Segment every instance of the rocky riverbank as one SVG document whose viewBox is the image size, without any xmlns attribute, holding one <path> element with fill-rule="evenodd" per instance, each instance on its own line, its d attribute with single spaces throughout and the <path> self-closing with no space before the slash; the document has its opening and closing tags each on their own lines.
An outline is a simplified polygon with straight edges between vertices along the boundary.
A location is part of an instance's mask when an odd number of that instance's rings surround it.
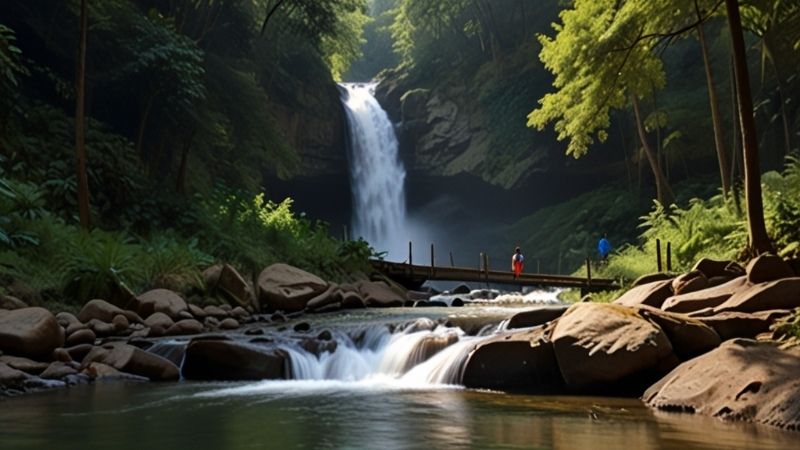
<svg viewBox="0 0 800 450">
<path fill-rule="evenodd" d="M 774 256 L 761 256 L 744 268 L 735 263 L 701 260 L 691 272 L 675 276 L 660 274 L 646 277 L 613 302 L 542 306 L 514 314 L 495 332 L 479 320 L 453 324 L 451 320 L 416 322 L 407 331 L 433 330 L 439 323 L 459 327 L 468 334 L 485 336 L 462 342 L 463 357 L 454 357 L 450 368 L 465 387 L 531 393 L 641 396 L 648 405 L 663 410 L 701 413 L 729 420 L 746 420 L 795 430 L 800 424 L 799 383 L 800 352 L 788 342 L 777 342 L 781 336 L 774 326 L 800 306 L 800 278 L 796 267 Z M 28 307 L 15 299 L 4 298 L 0 312 L 0 393 L 11 395 L 38 389 L 114 379 L 147 381 L 289 379 L 295 376 L 287 349 L 297 348 L 314 358 L 335 353 L 341 336 L 325 328 L 309 325 L 316 320 L 303 314 L 380 307 L 448 305 L 423 293 L 406 291 L 390 282 L 365 279 L 353 284 L 334 284 L 291 266 L 278 263 L 263 270 L 253 287 L 230 266 L 213 266 L 204 275 L 208 292 L 227 298 L 229 304 L 200 306 L 169 290 L 159 289 L 136 295 L 125 291 L 111 299 L 88 301 L 77 315 Z M 424 340 L 423 361 L 460 340 L 450 333 Z M 469 302 L 469 289 L 461 288 L 452 291 L 451 307 Z"/>
</svg>

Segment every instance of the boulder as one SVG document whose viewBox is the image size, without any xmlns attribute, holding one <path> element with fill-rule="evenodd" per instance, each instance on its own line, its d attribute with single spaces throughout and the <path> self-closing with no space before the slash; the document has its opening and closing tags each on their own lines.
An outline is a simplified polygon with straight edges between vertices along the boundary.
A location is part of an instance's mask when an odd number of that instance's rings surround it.
<svg viewBox="0 0 800 450">
<path fill-rule="evenodd" d="M 94 344 L 80 344 L 64 349 L 74 361 L 82 361 L 85 356 L 94 348 Z"/>
<path fill-rule="evenodd" d="M 148 381 L 147 377 L 122 372 L 115 368 L 107 364 L 97 362 L 93 362 L 82 368 L 82 373 L 94 380 L 111 380 L 134 381 Z"/>
<path fill-rule="evenodd" d="M 569 307 L 569 305 L 548 305 L 539 307 L 529 310 L 520 312 L 511 317 L 507 325 L 508 329 L 532 327 L 542 325 L 560 317 Z"/>
<path fill-rule="evenodd" d="M 18 309 L 27 308 L 28 306 L 25 302 L 15 297 L 8 295 L 4 295 L 0 294 L 0 309 L 10 310 L 14 310 Z"/>
<path fill-rule="evenodd" d="M 48 366 L 39 376 L 43 379 L 60 379 L 66 377 L 70 375 L 74 375 L 79 372 L 69 364 L 59 361 L 55 361 Z"/>
<path fill-rule="evenodd" d="M 251 344 L 236 343 L 225 340 L 194 340 L 187 346 L 182 371 L 184 378 L 194 380 L 244 380 L 285 379 L 289 378 L 290 368 L 288 354 L 283 350 L 272 347 L 267 347 Z"/>
<path fill-rule="evenodd" d="M 700 317 L 699 320 L 714 329 L 723 341 L 735 338 L 755 338 L 758 334 L 769 331 L 771 325 L 778 319 L 791 314 L 791 310 L 769 310 L 750 313 L 728 311 L 705 317 Z"/>
<path fill-rule="evenodd" d="M 192 319 L 184 319 L 176 322 L 166 330 L 166 334 L 170 336 L 179 335 L 189 335 L 202 333 L 204 328 L 202 323 L 196 320 Z"/>
<path fill-rule="evenodd" d="M 216 289 L 219 278 L 222 271 L 223 266 L 219 264 L 215 264 L 207 268 L 202 272 L 202 276 L 204 283 L 207 292 L 212 293 Z"/>
<path fill-rule="evenodd" d="M 203 313 L 204 311 L 206 317 L 213 317 L 218 319 L 222 319 L 227 318 L 229 314 L 224 310 L 218 306 L 214 305 L 209 305 L 203 308 Z"/>
<path fill-rule="evenodd" d="M 230 313 L 231 316 L 239 320 L 247 319 L 250 315 L 250 314 L 247 310 L 240 306 L 236 306 Z"/>
<path fill-rule="evenodd" d="M 659 281 L 668 280 L 672 279 L 674 277 L 668 273 L 662 272 L 655 272 L 657 273 L 646 274 L 639 277 L 632 283 L 632 286 L 635 287 Z"/>
<path fill-rule="evenodd" d="M 672 281 L 672 291 L 674 295 L 678 295 L 697 291 L 709 287 L 708 279 L 701 271 L 694 270 L 676 277 Z"/>
<path fill-rule="evenodd" d="M 142 317 L 146 318 L 157 312 L 164 313 L 174 320 L 181 320 L 180 312 L 188 311 L 188 306 L 182 297 L 173 291 L 165 289 L 155 289 L 144 293 L 137 297 L 138 303 L 137 311 Z"/>
<path fill-rule="evenodd" d="M 460 284 L 453 289 L 451 290 L 451 294 L 470 294 L 471 290 L 470 287 L 464 284 Z"/>
<path fill-rule="evenodd" d="M 669 339 L 661 328 L 638 315 L 633 308 L 612 304 L 590 303 L 579 303 L 571 306 L 555 325 L 552 336 L 556 357 L 567 387 L 573 390 L 584 391 L 588 389 L 599 391 L 617 391 L 636 392 L 654 377 L 662 375 L 678 363 Z"/>
<path fill-rule="evenodd" d="M 506 332 L 483 341 L 470 353 L 464 369 L 463 384 L 469 388 L 490 389 L 547 394 L 557 393 L 564 390 L 564 382 L 559 369 L 552 342 L 547 337 L 548 332 L 541 328 L 531 330 Z"/>
<path fill-rule="evenodd" d="M 219 328 L 225 330 L 230 330 L 239 328 L 240 324 L 239 323 L 236 319 L 232 318 L 229 317 L 221 321 L 219 325 Z"/>
<path fill-rule="evenodd" d="M 342 308 L 347 309 L 361 309 L 366 308 L 366 304 L 361 296 L 359 292 L 350 291 L 342 293 L 342 300 L 341 304 Z"/>
<path fill-rule="evenodd" d="M 744 269 L 736 263 L 732 261 L 720 261 L 707 258 L 699 259 L 692 268 L 692 271 L 697 271 L 703 274 L 708 279 L 719 277 L 733 278 L 741 276 L 745 274 Z"/>
<path fill-rule="evenodd" d="M 31 377 L 24 372 L 10 367 L 7 363 L 0 362 L 0 393 L 2 393 L 2 388 L 15 388 L 21 386 L 23 383 Z"/>
<path fill-rule="evenodd" d="M 639 315 L 658 325 L 666 334 L 676 355 L 682 360 L 686 360 L 707 352 L 719 346 L 721 342 L 721 338 L 713 328 L 699 320 L 683 314 L 667 312 L 657 308 L 643 305 L 637 308 Z"/>
<path fill-rule="evenodd" d="M 800 429 L 800 404 L 797 400 L 800 395 L 800 348 L 783 350 L 772 344 L 743 339 L 734 339 L 724 343 L 715 350 L 680 365 L 648 389 L 642 399 L 652 407 L 663 410 L 689 412 L 711 416 L 726 420 L 749 421 L 794 430 Z"/>
<path fill-rule="evenodd" d="M 661 308 L 667 311 L 681 313 L 688 313 L 711 307 L 715 307 L 723 303 L 735 293 L 747 287 L 748 285 L 746 277 L 742 276 L 733 279 L 723 284 L 713 287 L 693 292 L 670 297 L 665 300 Z"/>
<path fill-rule="evenodd" d="M 296 324 L 295 324 L 293 328 L 294 331 L 301 332 L 309 331 L 311 327 L 309 323 L 307 322 L 300 322 Z"/>
<path fill-rule="evenodd" d="M 201 308 L 198 306 L 194 304 L 188 304 L 189 311 L 193 317 L 199 320 L 200 320 L 204 319 L 207 315 L 203 308 Z"/>
<path fill-rule="evenodd" d="M 224 294 L 229 299 L 241 306 L 249 306 L 251 295 L 248 284 L 235 268 L 228 264 L 224 264 L 221 270 L 217 281 L 216 288 Z"/>
<path fill-rule="evenodd" d="M 121 314 L 117 314 L 112 320 L 112 324 L 116 332 L 117 333 L 121 333 L 128 329 L 130 325 L 130 323 L 126 316 Z"/>
<path fill-rule="evenodd" d="M 48 355 L 56 348 L 64 345 L 64 330 L 58 323 L 54 315 L 44 308 L 32 307 L 8 311 L 0 309 L 0 352 L 23 356 L 39 356 Z"/>
<path fill-rule="evenodd" d="M 2 355 L 0 358 L 0 363 L 5 363 L 11 368 L 25 372 L 32 375 L 37 375 L 43 371 L 48 367 L 48 363 L 30 360 L 31 359 L 9 355 Z"/>
<path fill-rule="evenodd" d="M 343 298 L 343 293 L 335 284 L 331 284 L 325 291 L 314 297 L 307 302 L 306 308 L 311 311 L 316 311 L 328 305 L 336 303 L 341 303 Z"/>
<path fill-rule="evenodd" d="M 612 303 L 625 306 L 632 306 L 647 305 L 655 307 L 660 307 L 668 297 L 673 296 L 672 287 L 672 279 L 657 281 L 640 285 L 629 290 Z"/>
<path fill-rule="evenodd" d="M 792 309 L 800 307 L 800 276 L 790 278 L 784 278 L 773 281 L 755 284 L 735 293 L 723 303 L 714 308 L 715 313 L 727 311 L 750 312 L 778 309 Z"/>
<path fill-rule="evenodd" d="M 90 330 L 94 332 L 97 337 L 107 337 L 112 335 L 116 332 L 115 328 L 112 324 L 101 321 L 97 319 L 92 319 L 86 324 Z"/>
<path fill-rule="evenodd" d="M 82 329 L 84 330 L 79 330 L 69 335 L 66 340 L 66 346 L 73 346 L 83 344 L 94 344 L 96 337 L 95 333 L 89 329 Z"/>
<path fill-rule="evenodd" d="M 327 290 L 329 284 L 315 275 L 289 265 L 278 263 L 265 268 L 258 277 L 258 299 L 262 308 L 270 312 L 280 310 L 288 312 L 300 311 L 305 309 L 307 302 Z"/>
<path fill-rule="evenodd" d="M 64 348 L 59 347 L 54 350 L 51 356 L 51 360 L 55 361 L 68 362 L 70 363 L 74 361 L 68 351 Z"/>
<path fill-rule="evenodd" d="M 100 299 L 94 299 L 86 303 L 78 314 L 77 319 L 85 323 L 93 319 L 108 323 L 111 323 L 114 317 L 118 315 L 123 315 L 124 311 L 120 308 Z"/>
<path fill-rule="evenodd" d="M 55 317 L 60 326 L 68 330 L 71 326 L 79 327 L 85 327 L 73 314 L 66 312 L 59 312 Z M 67 334 L 71 334 L 71 331 L 67 330 Z"/>
<path fill-rule="evenodd" d="M 144 325 L 151 328 L 159 327 L 165 330 L 169 329 L 175 322 L 166 314 L 161 312 L 157 312 L 150 315 L 144 320 Z"/>
<path fill-rule="evenodd" d="M 753 284 L 762 283 L 795 276 L 794 272 L 789 264 L 778 256 L 770 254 L 763 254 L 750 261 L 746 268 L 747 276 L 748 281 Z"/>
<path fill-rule="evenodd" d="M 166 381 L 177 380 L 180 374 L 177 366 L 163 357 L 150 353 L 128 344 L 115 343 L 93 348 L 82 360 L 82 370 L 93 362 L 99 362 L 111 366 L 120 371 L 144 377 L 156 381 Z"/>
<path fill-rule="evenodd" d="M 406 299 L 402 296 L 393 290 L 390 286 L 383 282 L 379 281 L 365 281 L 358 284 L 359 292 L 368 307 L 402 307 Z"/>
</svg>

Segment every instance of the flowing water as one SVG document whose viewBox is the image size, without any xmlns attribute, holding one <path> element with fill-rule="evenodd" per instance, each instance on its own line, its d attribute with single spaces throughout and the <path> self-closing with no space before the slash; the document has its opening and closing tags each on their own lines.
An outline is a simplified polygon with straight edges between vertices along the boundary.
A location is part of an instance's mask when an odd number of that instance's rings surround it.
<svg viewBox="0 0 800 450">
<path fill-rule="evenodd" d="M 343 100 L 347 113 L 350 138 L 350 151 L 349 156 L 354 215 L 353 220 L 353 231 L 355 236 L 363 237 L 378 251 L 387 251 L 392 257 L 398 257 L 403 254 L 401 243 L 409 238 L 404 187 L 406 173 L 398 154 L 398 143 L 392 123 L 373 95 L 375 85 L 371 83 L 345 83 L 341 85 L 346 91 Z"/>
<path fill-rule="evenodd" d="M 295 333 L 266 327 L 264 337 L 288 352 L 293 379 L 219 383 L 182 382 L 174 383 L 133 383 L 105 382 L 0 400 L 0 449 L 97 449 L 188 448 L 193 450 L 274 448 L 318 449 L 484 448 L 587 449 L 796 449 L 798 435 L 755 425 L 731 424 L 700 416 L 653 413 L 635 399 L 523 396 L 465 389 L 458 384 L 468 350 L 486 336 L 468 334 L 456 324 L 470 324 L 490 335 L 497 331 L 502 319 L 527 304 L 493 306 L 485 304 L 460 308 L 364 310 L 347 314 L 332 314 L 302 318 L 311 322 L 313 333 Z M 329 330 L 337 345 L 333 351 L 310 352 L 300 343 L 323 329 Z M 168 338 L 149 350 L 181 363 L 184 340 Z M 254 338 L 243 334 L 231 334 L 231 338 L 247 343 Z"/>
</svg>

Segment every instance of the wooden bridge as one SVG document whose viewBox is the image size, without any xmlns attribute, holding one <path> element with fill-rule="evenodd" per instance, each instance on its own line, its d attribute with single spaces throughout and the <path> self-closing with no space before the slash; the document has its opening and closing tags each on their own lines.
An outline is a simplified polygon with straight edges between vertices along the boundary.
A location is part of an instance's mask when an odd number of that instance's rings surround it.
<svg viewBox="0 0 800 450">
<path fill-rule="evenodd" d="M 580 277 L 544 274 L 522 273 L 519 278 L 515 278 L 513 272 L 505 271 L 489 270 L 486 258 L 482 258 L 484 262 L 481 268 L 445 267 L 432 265 L 427 266 L 377 260 L 371 260 L 374 269 L 381 272 L 391 279 L 409 288 L 419 288 L 425 281 L 436 280 L 504 284 L 512 285 L 572 288 L 580 289 L 584 293 L 620 289 L 619 284 L 613 279 L 591 278 L 591 266 L 587 263 L 587 277 Z"/>
</svg>

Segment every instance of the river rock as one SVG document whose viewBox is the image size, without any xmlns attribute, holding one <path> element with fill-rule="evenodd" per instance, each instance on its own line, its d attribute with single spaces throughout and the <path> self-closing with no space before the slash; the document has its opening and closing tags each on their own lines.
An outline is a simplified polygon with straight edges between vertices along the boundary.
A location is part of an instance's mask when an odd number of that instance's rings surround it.
<svg viewBox="0 0 800 450">
<path fill-rule="evenodd" d="M 222 319 L 227 318 L 229 314 L 224 310 L 218 306 L 214 305 L 209 305 L 205 307 L 204 306 L 203 310 L 207 318 L 208 317 L 213 317 L 218 319 Z"/>
<path fill-rule="evenodd" d="M 310 311 L 316 311 L 331 304 L 337 303 L 341 303 L 343 296 L 342 291 L 335 284 L 331 284 L 326 290 L 308 301 L 305 307 Z"/>
<path fill-rule="evenodd" d="M 106 337 L 110 336 L 114 334 L 116 330 L 112 324 L 101 321 L 97 319 L 92 319 L 86 324 L 90 330 L 94 332 L 97 337 Z"/>
<path fill-rule="evenodd" d="M 773 281 L 755 284 L 735 293 L 723 303 L 714 308 L 715 313 L 727 311 L 750 312 L 778 309 L 792 309 L 800 307 L 800 277 L 778 279 Z"/>
<path fill-rule="evenodd" d="M 93 319 L 108 323 L 111 323 L 115 316 L 123 314 L 123 310 L 120 308 L 100 299 L 94 299 L 86 303 L 78 314 L 77 319 L 85 323 Z"/>
<path fill-rule="evenodd" d="M 361 295 L 368 307 L 402 307 L 406 299 L 385 283 L 380 281 L 364 281 L 358 284 L 358 288 Z"/>
<path fill-rule="evenodd" d="M 638 315 L 633 308 L 612 304 L 590 303 L 579 303 L 571 306 L 555 325 L 552 336 L 557 361 L 568 388 L 581 391 L 593 388 L 600 391 L 635 391 L 654 376 L 660 376 L 678 363 L 670 342 L 661 328 Z"/>
<path fill-rule="evenodd" d="M 21 356 L 36 356 L 49 355 L 53 349 L 63 346 L 65 337 L 64 329 L 58 323 L 54 315 L 45 309 L 37 307 L 32 307 L 13 310 L 0 310 L 0 351 Z"/>
<path fill-rule="evenodd" d="M 24 372 L 13 368 L 4 362 L 0 362 L 0 393 L 1 395 L 4 388 L 16 388 L 21 386 L 31 376 Z"/>
<path fill-rule="evenodd" d="M 238 320 L 242 320 L 246 319 L 250 317 L 250 313 L 244 308 L 240 306 L 237 306 L 231 310 L 230 315 L 234 318 Z"/>
<path fill-rule="evenodd" d="M 114 326 L 115 332 L 119 334 L 123 332 L 129 328 L 130 324 L 129 320 L 123 314 L 117 314 L 112 320 L 112 325 Z"/>
<path fill-rule="evenodd" d="M 720 337 L 724 341 L 734 338 L 755 338 L 758 334 L 769 331 L 771 325 L 778 319 L 791 314 L 791 310 L 770 310 L 766 311 L 760 311 L 753 313 L 747 313 L 731 311 L 723 312 L 710 316 L 697 318 L 702 322 L 712 327 Z"/>
<path fill-rule="evenodd" d="M 27 308 L 28 306 L 25 302 L 15 297 L 8 295 L 4 295 L 0 294 L 0 309 L 10 310 L 14 310 L 18 309 Z"/>
<path fill-rule="evenodd" d="M 471 288 L 465 284 L 460 284 L 451 290 L 451 294 L 470 294 L 471 290 Z"/>
<path fill-rule="evenodd" d="M 635 287 L 656 282 L 661 281 L 668 280 L 672 280 L 673 276 L 667 273 L 663 272 L 655 272 L 657 273 L 646 274 L 639 277 L 632 283 L 632 286 Z"/>
<path fill-rule="evenodd" d="M 148 378 L 155 381 L 164 381 L 177 380 L 179 376 L 179 368 L 167 359 L 145 351 L 131 345 L 116 343 L 93 348 L 82 360 L 82 368 L 86 368 L 91 362 L 99 362 L 111 366 L 120 371 Z"/>
<path fill-rule="evenodd" d="M 236 319 L 232 318 L 229 317 L 221 321 L 219 325 L 219 328 L 225 330 L 231 330 L 239 328 L 240 324 Z"/>
<path fill-rule="evenodd" d="M 672 279 L 667 279 L 639 285 L 629 290 L 612 303 L 625 306 L 633 306 L 646 305 L 656 307 L 660 307 L 668 297 L 673 296 L 672 287 Z"/>
<path fill-rule="evenodd" d="M 347 309 L 361 309 L 366 308 L 366 304 L 361 296 L 359 292 L 351 291 L 347 291 L 342 294 L 342 300 L 341 304 L 342 308 Z"/>
<path fill-rule="evenodd" d="M 280 310 L 287 312 L 303 311 L 308 301 L 326 291 L 329 284 L 315 275 L 289 265 L 279 263 L 271 265 L 262 271 L 258 279 L 258 299 L 263 309 L 270 312 Z"/>
<path fill-rule="evenodd" d="M 70 365 L 66 363 L 59 361 L 55 361 L 48 366 L 39 376 L 43 379 L 61 379 L 70 375 L 74 375 L 78 373 L 78 371 Z"/>
<path fill-rule="evenodd" d="M 725 420 L 750 421 L 792 430 L 800 429 L 800 404 L 797 400 L 800 395 L 800 348 L 783 350 L 772 344 L 743 339 L 734 339 L 724 343 L 717 349 L 680 365 L 646 391 L 642 399 L 652 407 L 664 410 L 690 412 L 717 417 Z"/>
<path fill-rule="evenodd" d="M 188 311 L 188 306 L 182 297 L 173 291 L 165 289 L 155 289 L 144 293 L 137 297 L 138 303 L 137 311 L 142 317 L 147 318 L 156 312 L 160 312 L 165 314 L 174 320 L 181 320 L 180 312 L 184 311 Z"/>
<path fill-rule="evenodd" d="M 225 340 L 193 340 L 188 346 L 185 353 L 182 374 L 186 379 L 199 380 L 246 380 L 285 379 L 289 377 L 289 359 L 285 351 L 277 348 L 237 343 Z"/>
<path fill-rule="evenodd" d="M 202 276 L 205 288 L 209 294 L 212 294 L 216 288 L 220 275 L 222 271 L 222 264 L 215 264 L 210 266 L 203 271 L 201 276 Z"/>
<path fill-rule="evenodd" d="M 70 356 L 73 360 L 78 362 L 82 361 L 87 354 L 94 348 L 94 344 L 78 344 L 64 349 Z"/>
<path fill-rule="evenodd" d="M 204 319 L 207 315 L 207 314 L 204 310 L 204 309 L 194 304 L 188 304 L 189 311 L 195 319 L 201 320 Z"/>
<path fill-rule="evenodd" d="M 69 363 L 73 362 L 72 358 L 68 351 L 64 348 L 55 348 L 51 356 L 51 360 Z"/>
<path fill-rule="evenodd" d="M 61 327 L 67 329 L 67 334 L 70 334 L 75 331 L 86 328 L 84 324 L 77 319 L 77 317 L 70 313 L 66 312 L 60 312 L 54 316 Z M 74 327 L 71 331 L 70 327 Z"/>
<path fill-rule="evenodd" d="M 204 328 L 202 323 L 196 320 L 192 319 L 184 319 L 176 322 L 166 330 L 166 334 L 170 336 L 179 335 L 189 335 L 202 333 Z"/>
<path fill-rule="evenodd" d="M 97 362 L 93 362 L 82 368 L 82 373 L 86 374 L 92 379 L 100 381 L 105 380 L 137 381 L 141 382 L 149 379 L 146 377 L 123 372 L 107 364 Z"/>
<path fill-rule="evenodd" d="M 480 343 L 469 355 L 464 371 L 463 384 L 469 388 L 489 389 L 548 394 L 557 393 L 564 390 L 564 382 L 555 356 L 553 344 L 548 337 L 548 331 L 543 328 L 530 330 L 506 332 L 492 337 Z"/>
<path fill-rule="evenodd" d="M 66 340 L 66 346 L 73 346 L 83 344 L 93 344 L 96 339 L 96 335 L 92 330 L 88 329 L 82 329 L 84 330 L 79 330 L 69 335 Z"/>
<path fill-rule="evenodd" d="M 248 285 L 244 278 L 238 272 L 235 268 L 228 264 L 224 264 L 221 270 L 218 278 L 216 287 L 220 291 L 228 298 L 241 306 L 248 306 L 250 303 L 251 293 Z"/>
<path fill-rule="evenodd" d="M 511 317 L 507 325 L 508 329 L 532 327 L 542 325 L 558 318 L 569 308 L 569 305 L 548 305 L 520 312 Z"/>
<path fill-rule="evenodd" d="M 151 328 L 158 327 L 162 328 L 165 330 L 169 329 L 175 323 L 168 315 L 161 312 L 157 312 L 152 314 L 144 320 L 144 325 Z"/>
<path fill-rule="evenodd" d="M 702 258 L 696 262 L 691 271 L 698 271 L 704 275 L 709 280 L 716 277 L 722 277 L 730 279 L 745 275 L 745 270 L 737 263 L 733 261 L 720 261 L 707 258 Z"/>
<path fill-rule="evenodd" d="M 643 305 L 637 308 L 639 315 L 658 325 L 666 334 L 676 355 L 682 360 L 686 360 L 707 352 L 717 347 L 721 342 L 721 338 L 714 329 L 702 321 L 683 314 L 667 312 L 650 306 Z"/>
<path fill-rule="evenodd" d="M 5 363 L 10 367 L 27 373 L 33 375 L 37 375 L 43 371 L 48 367 L 48 363 L 36 361 L 27 358 L 8 355 L 2 355 L 0 358 L 0 363 Z"/>
<path fill-rule="evenodd" d="M 706 308 L 712 308 L 718 306 L 723 303 L 735 293 L 746 288 L 748 285 L 746 277 L 742 276 L 733 279 L 723 284 L 713 287 L 685 294 L 677 295 L 667 298 L 662 305 L 662 309 L 672 312 L 681 313 L 689 313 Z"/>
<path fill-rule="evenodd" d="M 672 291 L 674 295 L 678 295 L 698 291 L 709 287 L 708 279 L 706 277 L 702 272 L 695 270 L 678 276 L 672 280 Z"/>
<path fill-rule="evenodd" d="M 795 276 L 794 272 L 789 264 L 778 256 L 770 254 L 763 254 L 750 261 L 746 268 L 747 276 L 748 281 L 753 284 L 762 283 Z"/>
</svg>

